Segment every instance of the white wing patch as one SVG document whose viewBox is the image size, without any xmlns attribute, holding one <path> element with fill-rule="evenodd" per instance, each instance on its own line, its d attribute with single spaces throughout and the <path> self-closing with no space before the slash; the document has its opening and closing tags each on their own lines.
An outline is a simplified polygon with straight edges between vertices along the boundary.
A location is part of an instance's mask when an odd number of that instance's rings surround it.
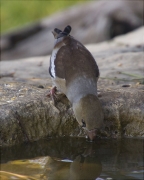
<svg viewBox="0 0 144 180">
<path fill-rule="evenodd" d="M 65 37 L 61 37 L 61 38 L 56 39 L 54 47 L 55 45 L 56 47 L 56 44 L 60 43 L 59 48 L 54 48 L 52 52 L 51 59 L 50 58 L 51 64 L 50 71 L 53 77 L 55 78 L 56 77 L 55 68 L 55 61 L 57 53 L 60 48 L 66 44 L 62 42 L 64 38 Z"/>
<path fill-rule="evenodd" d="M 51 73 L 53 77 L 56 77 L 55 68 L 55 61 L 57 53 L 59 49 L 58 47 L 58 49 L 54 49 L 52 52 L 51 59 Z"/>
</svg>

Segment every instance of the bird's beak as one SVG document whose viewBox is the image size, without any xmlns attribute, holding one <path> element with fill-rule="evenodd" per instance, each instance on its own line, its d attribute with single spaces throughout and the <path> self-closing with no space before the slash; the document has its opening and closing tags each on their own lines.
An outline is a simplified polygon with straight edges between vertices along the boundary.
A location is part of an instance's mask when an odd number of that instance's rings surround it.
<svg viewBox="0 0 144 180">
<path fill-rule="evenodd" d="M 92 129 L 94 130 L 87 130 L 87 134 L 89 139 L 91 140 L 89 141 L 94 141 L 96 139 L 97 133 L 97 129 Z"/>
</svg>

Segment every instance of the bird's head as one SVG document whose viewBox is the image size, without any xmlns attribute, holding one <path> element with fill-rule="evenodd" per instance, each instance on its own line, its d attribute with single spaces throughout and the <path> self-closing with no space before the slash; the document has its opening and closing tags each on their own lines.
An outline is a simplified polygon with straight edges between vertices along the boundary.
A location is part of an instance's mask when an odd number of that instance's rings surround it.
<svg viewBox="0 0 144 180">
<path fill-rule="evenodd" d="M 99 100 L 97 96 L 90 94 L 87 95 L 79 100 L 77 102 L 73 103 L 73 107 L 74 113 L 78 122 L 82 128 L 84 128 L 88 136 L 91 141 L 95 140 L 96 137 L 98 132 L 103 126 L 103 120 L 104 118 L 101 105 Z"/>
</svg>

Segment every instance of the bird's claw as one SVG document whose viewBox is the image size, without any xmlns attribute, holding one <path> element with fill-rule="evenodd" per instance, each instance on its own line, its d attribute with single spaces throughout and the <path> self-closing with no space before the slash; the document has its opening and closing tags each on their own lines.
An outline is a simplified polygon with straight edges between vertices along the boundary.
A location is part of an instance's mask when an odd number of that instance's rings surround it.
<svg viewBox="0 0 144 180">
<path fill-rule="evenodd" d="M 54 104 L 54 106 L 57 100 L 57 96 L 56 92 L 57 92 L 56 86 L 54 87 L 50 90 L 49 94 L 46 95 L 49 97 L 51 97 L 52 100 Z"/>
</svg>

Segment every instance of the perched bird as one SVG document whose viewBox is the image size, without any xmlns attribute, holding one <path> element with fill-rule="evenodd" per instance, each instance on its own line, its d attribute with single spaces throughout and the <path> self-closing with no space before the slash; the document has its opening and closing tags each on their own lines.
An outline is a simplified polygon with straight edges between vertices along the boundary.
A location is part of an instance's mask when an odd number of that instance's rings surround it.
<svg viewBox="0 0 144 180">
<path fill-rule="evenodd" d="M 53 82 L 55 86 L 51 91 L 52 96 L 54 96 L 56 88 L 57 88 L 67 96 L 72 105 L 73 110 L 77 120 L 81 127 L 85 129 L 90 140 L 93 141 L 97 135 L 97 131 L 103 127 L 103 114 L 101 105 L 99 100 L 97 96 L 97 82 L 99 75 L 99 70 L 95 60 L 92 55 L 85 46 L 75 39 L 70 35 L 71 28 L 69 25 L 62 31 L 56 28 L 54 29 L 53 34 L 56 40 L 55 41 L 54 48 L 50 59 L 50 63 L 49 72 L 52 78 Z"/>
</svg>

